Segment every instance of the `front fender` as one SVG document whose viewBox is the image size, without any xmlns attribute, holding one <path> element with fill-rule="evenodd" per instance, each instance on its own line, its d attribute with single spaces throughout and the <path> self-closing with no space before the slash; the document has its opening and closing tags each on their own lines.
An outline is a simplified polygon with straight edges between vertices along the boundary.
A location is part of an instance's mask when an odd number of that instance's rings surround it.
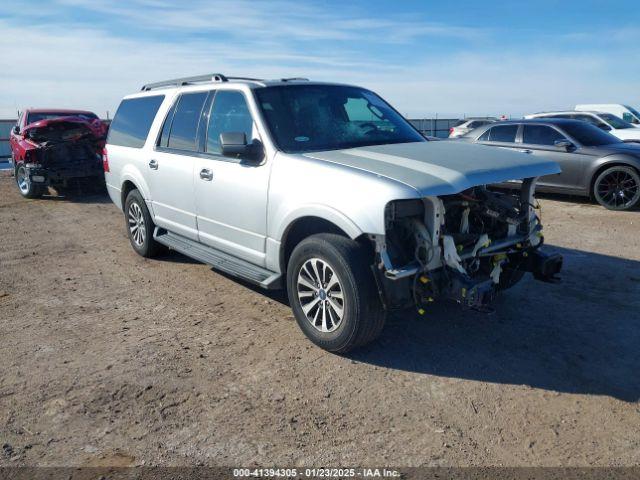
<svg viewBox="0 0 640 480">
<path fill-rule="evenodd" d="M 590 188 L 594 180 L 594 175 L 608 165 L 624 165 L 632 167 L 639 171 L 640 171 L 640 159 L 630 155 L 624 154 L 614 154 L 605 156 L 598 159 L 590 164 L 585 174 L 584 184 Z"/>
<path fill-rule="evenodd" d="M 274 233 L 274 239 L 280 242 L 291 225 L 297 220 L 306 217 L 318 217 L 324 220 L 331 222 L 345 232 L 350 238 L 354 239 L 360 236 L 364 232 L 357 226 L 355 222 L 339 211 L 326 205 L 320 204 L 307 204 L 286 213 L 281 219 L 278 224 L 278 228 Z"/>
</svg>

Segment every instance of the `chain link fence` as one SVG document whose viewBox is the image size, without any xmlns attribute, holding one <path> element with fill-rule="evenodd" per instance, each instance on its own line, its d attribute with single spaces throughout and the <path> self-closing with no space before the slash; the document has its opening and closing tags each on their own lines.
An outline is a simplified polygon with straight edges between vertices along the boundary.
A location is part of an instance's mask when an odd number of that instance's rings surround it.
<svg viewBox="0 0 640 480">
<path fill-rule="evenodd" d="M 440 138 L 448 138 L 450 129 L 459 124 L 461 120 L 456 118 L 450 119 L 445 119 L 433 118 L 431 119 L 409 119 L 409 122 L 413 124 L 423 135 Z"/>
</svg>

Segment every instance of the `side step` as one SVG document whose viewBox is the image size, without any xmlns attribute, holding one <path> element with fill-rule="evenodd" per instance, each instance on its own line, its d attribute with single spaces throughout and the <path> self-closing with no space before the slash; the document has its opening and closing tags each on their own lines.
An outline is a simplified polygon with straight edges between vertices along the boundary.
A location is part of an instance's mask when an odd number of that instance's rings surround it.
<svg viewBox="0 0 640 480">
<path fill-rule="evenodd" d="M 281 274 L 268 270 L 250 263 L 244 260 L 218 250 L 182 236 L 168 231 L 162 228 L 156 227 L 154 233 L 154 239 L 160 243 L 189 257 L 211 266 L 216 269 L 258 285 L 266 289 L 275 289 L 282 288 L 281 281 Z"/>
</svg>

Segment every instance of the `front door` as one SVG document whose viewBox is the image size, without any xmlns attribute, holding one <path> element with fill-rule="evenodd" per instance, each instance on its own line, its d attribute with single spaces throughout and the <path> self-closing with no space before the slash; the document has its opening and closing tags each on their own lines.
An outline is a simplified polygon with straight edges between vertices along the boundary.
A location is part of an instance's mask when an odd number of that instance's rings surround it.
<svg viewBox="0 0 640 480">
<path fill-rule="evenodd" d="M 563 148 L 554 146 L 555 141 L 562 140 L 568 140 L 561 132 L 549 126 L 543 125 L 530 125 L 524 124 L 522 132 L 522 149 L 529 152 L 533 155 L 546 158 L 556 162 L 561 166 L 562 173 L 543 176 L 538 180 L 537 185 L 551 189 L 566 189 L 579 190 L 583 189 L 582 181 L 587 163 L 588 157 L 575 150 L 568 151 Z"/>
<path fill-rule="evenodd" d="M 201 242 L 261 266 L 265 266 L 266 222 L 267 200 L 270 166 L 270 162 L 255 164 L 222 156 L 219 138 L 222 132 L 244 132 L 248 141 L 257 138 L 257 131 L 243 92 L 234 90 L 218 90 L 215 94 L 210 108 L 208 125 L 203 155 L 195 160 L 194 183 L 199 238 Z"/>
</svg>

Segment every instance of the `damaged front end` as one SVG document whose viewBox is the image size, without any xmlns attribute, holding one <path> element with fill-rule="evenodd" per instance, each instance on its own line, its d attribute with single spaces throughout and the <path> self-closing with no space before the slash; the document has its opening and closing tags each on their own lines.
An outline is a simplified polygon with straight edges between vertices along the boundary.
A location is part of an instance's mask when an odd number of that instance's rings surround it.
<svg viewBox="0 0 640 480">
<path fill-rule="evenodd" d="M 524 180 L 520 191 L 503 192 L 484 186 L 477 186 L 456 194 L 421 199 L 392 201 L 385 209 L 385 236 L 372 236 L 376 246 L 377 264 L 375 270 L 379 286 L 388 308 L 402 308 L 414 303 L 422 313 L 426 305 L 439 299 L 453 300 L 468 308 L 487 311 L 498 292 L 516 284 L 526 272 L 531 272 L 537 280 L 556 283 L 562 266 L 562 257 L 556 254 L 548 255 L 540 250 L 543 240 L 542 227 L 534 205 L 535 177 Z"/>
<path fill-rule="evenodd" d="M 104 132 L 96 128 L 88 121 L 81 119 L 63 117 L 36 122 L 24 128 L 25 153 L 24 166 L 31 182 L 41 185 L 66 185 L 69 180 L 77 178 L 94 177 L 102 175 L 102 158 L 101 154 L 105 141 Z"/>
</svg>

